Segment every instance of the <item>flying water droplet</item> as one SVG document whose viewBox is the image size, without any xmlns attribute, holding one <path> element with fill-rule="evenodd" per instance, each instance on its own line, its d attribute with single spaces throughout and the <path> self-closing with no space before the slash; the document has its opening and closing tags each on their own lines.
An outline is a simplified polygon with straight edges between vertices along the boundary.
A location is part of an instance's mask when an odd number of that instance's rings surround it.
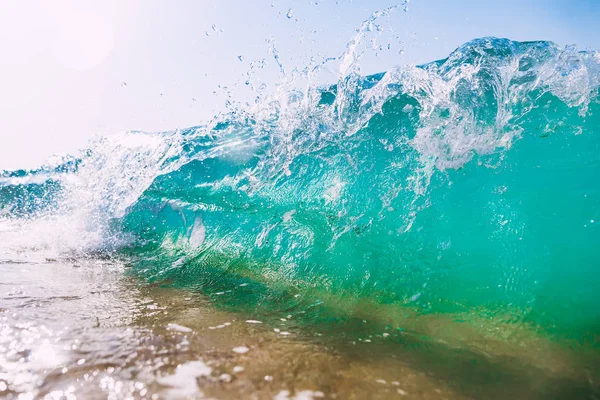
<svg viewBox="0 0 600 400">
<path fill-rule="evenodd" d="M 123 81 L 121 84 L 121 87 L 127 87 L 127 83 Z"/>
<path fill-rule="evenodd" d="M 293 17 L 293 11 L 291 7 L 287 12 L 286 15 L 287 18 L 290 19 Z"/>
<path fill-rule="evenodd" d="M 243 62 L 244 60 L 243 56 L 242 55 L 238 55 L 238 57 L 236 57 L 240 60 L 239 61 Z"/>
</svg>

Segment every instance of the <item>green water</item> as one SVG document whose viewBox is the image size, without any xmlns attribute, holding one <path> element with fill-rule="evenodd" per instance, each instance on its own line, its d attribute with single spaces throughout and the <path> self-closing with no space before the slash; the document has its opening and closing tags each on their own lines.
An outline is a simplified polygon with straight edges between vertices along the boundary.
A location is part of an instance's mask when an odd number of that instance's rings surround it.
<svg viewBox="0 0 600 400">
<path fill-rule="evenodd" d="M 593 53 L 567 53 L 546 42 L 521 43 L 492 39 L 472 42 L 455 51 L 448 59 L 409 71 L 394 71 L 366 78 L 351 77 L 320 93 L 320 99 L 310 109 L 291 102 L 268 119 L 259 121 L 250 114 L 234 115 L 205 134 L 192 129 L 182 137 L 191 161 L 157 178 L 119 222 L 118 229 L 136 233 L 144 245 L 132 250 L 134 264 L 151 266 L 139 268 L 152 277 L 184 276 L 189 283 L 220 279 L 220 270 L 241 274 L 262 283 L 379 303 L 406 306 L 418 313 L 453 313 L 471 310 L 472 316 L 512 314 L 516 321 L 553 335 L 594 341 L 598 331 L 600 232 L 596 220 L 600 218 L 599 106 Z M 242 140 L 234 150 L 221 150 L 233 140 Z"/>
<path fill-rule="evenodd" d="M 333 85 L 325 86 L 310 81 L 306 88 L 284 80 L 272 95 L 260 97 L 252 107 L 236 104 L 207 124 L 179 131 L 154 133 L 132 132 L 118 137 L 97 139 L 82 155 L 31 171 L 0 171 L 0 259 L 19 266 L 18 258 L 41 255 L 52 260 L 108 260 L 124 266 L 123 276 L 157 296 L 165 290 L 174 305 L 152 326 L 162 330 L 170 319 L 199 333 L 195 356 L 206 359 L 202 338 L 218 321 L 203 323 L 201 310 L 188 315 L 182 295 L 206 299 L 210 311 L 236 321 L 260 319 L 265 329 L 251 339 L 256 348 L 267 335 L 284 331 L 296 338 L 281 348 L 265 350 L 262 368 L 275 369 L 279 356 L 295 365 L 295 345 L 303 344 L 303 357 L 328 352 L 333 358 L 296 367 L 309 375 L 339 361 L 363 360 L 340 384 L 335 373 L 313 378 L 331 394 L 350 395 L 342 386 L 361 381 L 360 394 L 372 393 L 371 384 L 386 381 L 374 399 L 402 395 L 381 376 L 386 368 L 407 371 L 413 395 L 424 384 L 423 398 L 437 398 L 435 385 L 445 386 L 450 397 L 591 398 L 597 394 L 598 340 L 600 313 L 600 93 L 600 68 L 598 52 L 580 52 L 548 42 L 519 42 L 486 37 L 465 44 L 443 60 L 421 66 L 403 66 L 368 77 L 351 65 Z M 251 389 L 268 399 L 278 394 L 261 381 Z M 144 383 L 168 373 L 157 366 Z M 378 342 L 374 349 L 353 346 Z M 4 307 L 11 315 L 21 305 Z M 91 343 L 104 340 L 98 330 Z M 288 376 L 282 390 L 296 382 Z M 241 392 L 224 390 L 225 398 Z M 124 355 L 136 352 L 125 344 Z M 231 341 L 213 347 L 240 345 Z M 217 356 L 219 368 L 228 363 Z"/>
</svg>

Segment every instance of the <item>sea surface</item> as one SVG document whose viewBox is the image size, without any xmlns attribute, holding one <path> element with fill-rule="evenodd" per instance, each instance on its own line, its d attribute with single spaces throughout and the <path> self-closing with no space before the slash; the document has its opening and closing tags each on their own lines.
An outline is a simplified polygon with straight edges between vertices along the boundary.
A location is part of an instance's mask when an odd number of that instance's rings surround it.
<svg viewBox="0 0 600 400">
<path fill-rule="evenodd" d="M 388 399 L 599 399 L 600 387 L 600 53 L 560 47 L 549 41 L 519 42 L 496 38 L 479 38 L 461 46 L 444 59 L 420 66 L 403 65 L 375 75 L 361 74 L 356 47 L 378 14 L 362 25 L 340 58 L 338 82 L 323 85 L 312 80 L 329 61 L 284 75 L 274 91 L 258 90 L 253 103 L 229 101 L 227 111 L 196 127 L 168 132 L 134 132 L 96 139 L 80 154 L 55 158 L 36 170 L 0 171 L 0 397 L 12 399 L 45 398 L 125 398 Z"/>
</svg>

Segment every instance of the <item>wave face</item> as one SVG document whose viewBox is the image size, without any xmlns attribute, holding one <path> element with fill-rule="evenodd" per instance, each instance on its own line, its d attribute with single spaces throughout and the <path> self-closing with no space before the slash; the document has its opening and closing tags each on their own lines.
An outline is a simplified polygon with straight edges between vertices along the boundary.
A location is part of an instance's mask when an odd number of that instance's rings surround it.
<svg viewBox="0 0 600 400">
<path fill-rule="evenodd" d="M 0 173 L 0 217 L 6 227 L 0 233 L 5 249 L 41 248 L 80 253 L 111 250 L 135 255 L 134 262 L 150 278 L 183 274 L 191 281 L 217 270 L 247 276 L 270 285 L 280 285 L 404 305 L 425 312 L 469 311 L 486 315 L 504 315 L 562 334 L 596 333 L 600 316 L 600 113 L 600 53 L 563 49 L 550 42 L 517 42 L 486 37 L 465 44 L 443 60 L 420 66 L 402 66 L 374 76 L 362 76 L 355 64 L 352 42 L 341 59 L 341 74 L 337 84 L 324 88 L 311 83 L 314 66 L 281 83 L 274 95 L 260 97 L 252 107 L 233 106 L 230 112 L 207 124 L 185 130 L 162 133 L 131 132 L 120 137 L 99 139 L 78 159 L 67 159 L 37 170 Z"/>
</svg>

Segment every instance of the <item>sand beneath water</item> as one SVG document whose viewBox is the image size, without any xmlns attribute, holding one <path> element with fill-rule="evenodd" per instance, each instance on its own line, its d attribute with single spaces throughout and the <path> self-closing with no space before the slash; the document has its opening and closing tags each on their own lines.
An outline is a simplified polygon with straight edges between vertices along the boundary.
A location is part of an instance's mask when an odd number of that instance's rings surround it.
<svg viewBox="0 0 600 400">
<path fill-rule="evenodd" d="M 520 341 L 499 341 L 447 316 L 427 316 L 411 319 L 412 330 L 402 331 L 385 326 L 380 320 L 394 311 L 383 307 L 376 312 L 367 307 L 357 314 L 313 325 L 297 322 L 297 310 L 278 310 L 277 315 L 258 307 L 235 311 L 220 305 L 217 296 L 191 290 L 146 283 L 131 276 L 123 265 L 109 260 L 37 260 L 25 258 L 18 260 L 0 260 L 0 397 L 10 399 L 46 398 L 51 399 L 144 399 L 210 398 L 221 399 L 475 399 L 490 398 L 531 399 L 600 398 L 599 355 L 594 349 L 569 349 L 567 345 L 541 339 Z"/>
</svg>

